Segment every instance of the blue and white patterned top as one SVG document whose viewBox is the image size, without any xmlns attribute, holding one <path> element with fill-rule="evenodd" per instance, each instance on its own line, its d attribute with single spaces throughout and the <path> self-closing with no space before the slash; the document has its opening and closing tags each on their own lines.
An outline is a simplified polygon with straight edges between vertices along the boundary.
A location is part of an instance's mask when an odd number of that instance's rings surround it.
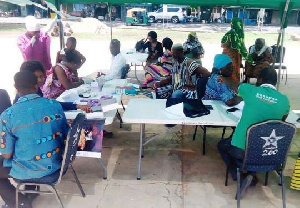
<svg viewBox="0 0 300 208">
<path fill-rule="evenodd" d="M 226 84 L 222 82 L 219 82 L 219 79 L 220 75 L 216 74 L 211 74 L 211 76 L 208 80 L 206 87 L 205 95 L 203 99 L 206 100 L 221 100 L 225 103 L 229 100 L 233 98 L 235 96 L 235 92 Z"/>
<path fill-rule="evenodd" d="M 44 176 L 49 175 L 60 169 L 61 165 L 62 157 L 61 157 L 65 139 L 68 132 L 68 125 L 64 113 L 60 104 L 56 101 L 43 98 L 36 94 L 29 94 L 18 99 L 17 103 L 2 113 L 0 119 L 0 129 L 1 133 L 0 140 L 0 153 L 5 154 L 13 153 L 12 158 L 4 160 L 4 167 L 12 167 L 10 174 L 13 177 L 17 179 L 27 179 L 40 178 Z"/>
</svg>

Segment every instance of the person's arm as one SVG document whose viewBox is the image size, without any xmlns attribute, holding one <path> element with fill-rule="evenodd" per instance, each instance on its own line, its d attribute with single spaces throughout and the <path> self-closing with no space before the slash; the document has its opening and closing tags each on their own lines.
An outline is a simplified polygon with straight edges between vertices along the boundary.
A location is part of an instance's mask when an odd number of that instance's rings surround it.
<svg viewBox="0 0 300 208">
<path fill-rule="evenodd" d="M 203 67 L 197 62 L 190 59 L 187 64 L 188 64 L 188 73 L 189 71 L 190 75 L 193 75 L 198 74 L 202 76 L 203 78 L 208 77 L 210 76 L 210 72 L 205 68 Z"/>
<path fill-rule="evenodd" d="M 4 142 L 1 142 L 1 144 L 0 153 L 1 153 L 3 158 L 8 159 L 12 158 L 14 152 L 15 146 L 15 138 L 11 132 L 10 119 L 7 115 L 8 114 L 3 113 L 0 118 L 1 121 L 5 120 L 6 122 L 7 123 L 0 122 L 0 128 L 5 134 L 4 136 L 2 132 L 2 137 Z"/>
<path fill-rule="evenodd" d="M 43 55 L 44 59 L 44 62 L 46 69 L 45 68 L 46 71 L 51 69 L 52 68 L 51 57 L 50 51 L 51 39 L 49 35 L 47 34 L 43 34 L 42 41 L 45 47 L 44 50 L 45 50 Z"/>
<path fill-rule="evenodd" d="M 57 22 L 57 15 L 54 19 L 43 28 L 41 30 L 45 33 L 47 33 L 51 31 L 56 24 Z"/>
<path fill-rule="evenodd" d="M 54 69 L 55 73 L 57 77 L 57 78 L 66 90 L 71 89 L 78 87 L 83 84 L 85 83 L 81 80 L 78 82 L 74 82 L 72 83 L 67 77 L 64 71 L 60 66 L 56 66 Z"/>
<path fill-rule="evenodd" d="M 172 76 L 170 75 L 171 76 L 167 76 L 169 77 L 159 82 L 156 82 L 154 85 L 154 89 L 157 89 L 158 88 L 166 85 L 172 83 Z"/>
<path fill-rule="evenodd" d="M 81 67 L 86 61 L 85 55 L 84 57 L 79 51 L 76 51 L 76 52 L 80 58 L 81 60 Z"/>
<path fill-rule="evenodd" d="M 233 80 L 229 77 L 220 77 L 220 80 L 219 81 L 223 82 L 230 88 L 234 91 L 237 92 L 240 85 L 240 83 L 238 83 Z"/>
<path fill-rule="evenodd" d="M 60 63 L 61 62 L 60 55 L 60 51 L 58 51 L 57 54 L 56 59 L 56 63 Z"/>
<path fill-rule="evenodd" d="M 86 105 L 78 105 L 71 102 L 59 102 L 61 105 L 64 111 L 68 111 L 75 110 L 79 109 L 86 112 L 86 113 L 90 113 L 92 111 L 90 107 Z"/>
<path fill-rule="evenodd" d="M 20 50 L 25 61 L 26 60 L 31 60 L 33 51 L 33 47 L 31 41 L 26 39 L 24 36 L 22 36 L 18 38 L 17 43 L 18 47 Z"/>
</svg>

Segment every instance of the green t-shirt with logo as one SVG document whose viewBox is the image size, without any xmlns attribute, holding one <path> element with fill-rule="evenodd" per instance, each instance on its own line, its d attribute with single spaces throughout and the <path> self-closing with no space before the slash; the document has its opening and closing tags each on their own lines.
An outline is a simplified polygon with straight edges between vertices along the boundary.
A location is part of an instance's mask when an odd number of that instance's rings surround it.
<svg viewBox="0 0 300 208">
<path fill-rule="evenodd" d="M 277 91 L 275 87 L 271 85 L 267 84 L 262 85 L 258 87 L 248 84 L 241 84 L 238 89 L 238 93 L 243 99 L 245 104 L 242 112 L 242 116 L 239 122 L 233 135 L 231 144 L 242 149 L 245 149 L 246 138 L 247 130 L 251 125 L 271 119 L 282 119 L 284 115 L 288 114 L 290 110 L 289 100 L 286 96 Z"/>
</svg>

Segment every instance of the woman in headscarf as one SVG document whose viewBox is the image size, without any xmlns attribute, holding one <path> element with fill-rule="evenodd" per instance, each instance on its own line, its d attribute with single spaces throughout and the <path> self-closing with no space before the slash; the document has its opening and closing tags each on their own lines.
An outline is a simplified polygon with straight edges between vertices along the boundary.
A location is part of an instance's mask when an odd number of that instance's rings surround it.
<svg viewBox="0 0 300 208">
<path fill-rule="evenodd" d="M 169 38 L 164 38 L 162 42 L 162 46 L 163 46 L 165 50 L 162 57 L 158 59 L 158 62 L 154 64 L 151 64 L 145 67 L 145 79 L 143 83 L 142 87 L 145 88 L 149 85 L 151 85 L 156 81 L 160 81 L 165 79 L 170 75 L 172 68 L 172 64 L 173 60 L 171 51 L 173 43 L 171 39 Z"/>
<path fill-rule="evenodd" d="M 217 54 L 214 59 L 214 63 L 211 75 L 207 83 L 204 98 L 202 99 L 209 100 L 219 100 L 223 101 L 226 105 L 231 106 L 233 106 L 237 104 L 241 101 L 241 98 L 237 96 L 234 90 L 230 88 L 230 85 L 228 85 L 228 82 L 233 82 L 235 81 L 230 78 L 232 76 L 233 68 L 233 64 L 231 59 L 228 55 L 222 54 Z M 226 79 L 226 82 L 223 82 L 224 78 Z"/>
<path fill-rule="evenodd" d="M 203 58 L 205 52 L 203 47 L 201 43 L 199 41 L 196 33 L 194 32 L 190 32 L 188 36 L 188 37 L 187 41 L 183 44 L 184 53 L 186 57 L 191 58 L 192 58 L 192 50 L 196 48 L 199 48 L 200 52 L 200 58 Z"/>
<path fill-rule="evenodd" d="M 269 67 L 273 62 L 272 51 L 270 47 L 269 47 L 265 44 L 265 40 L 263 38 L 259 38 L 255 40 L 255 45 L 251 46 L 250 49 L 250 54 L 253 60 L 253 63 L 247 62 L 245 64 L 245 71 L 246 75 L 245 82 L 249 82 L 249 78 L 257 78 L 258 74 L 259 74 L 260 70 Z"/>
<path fill-rule="evenodd" d="M 154 31 L 150 31 L 148 34 L 147 39 L 148 41 L 144 44 L 143 48 L 144 52 L 147 48 L 149 55 L 147 61 L 147 65 L 153 63 L 155 63 L 159 60 L 157 59 L 163 55 L 163 48 L 161 43 L 157 41 L 157 33 Z"/>
<path fill-rule="evenodd" d="M 253 62 L 252 57 L 249 55 L 245 46 L 244 39 L 244 32 L 243 27 L 242 20 L 238 18 L 233 18 L 231 22 L 231 30 L 224 35 L 221 42 L 223 50 L 223 54 L 227 54 L 232 60 L 233 68 L 232 79 L 237 82 L 239 83 L 240 81 L 240 67 L 242 59 L 243 58 L 247 61 L 251 63 Z"/>
</svg>

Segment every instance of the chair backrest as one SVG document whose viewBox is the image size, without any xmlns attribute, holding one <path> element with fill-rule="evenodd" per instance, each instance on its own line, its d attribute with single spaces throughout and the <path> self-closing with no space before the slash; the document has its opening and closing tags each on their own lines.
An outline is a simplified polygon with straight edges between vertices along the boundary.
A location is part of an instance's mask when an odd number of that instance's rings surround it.
<svg viewBox="0 0 300 208">
<path fill-rule="evenodd" d="M 264 171 L 279 170 L 283 170 L 285 165 L 287 154 L 289 150 L 291 142 L 296 132 L 296 127 L 292 124 L 284 122 L 280 120 L 269 120 L 261 123 L 255 124 L 248 128 L 247 135 L 246 145 L 245 156 L 243 163 L 243 170 L 252 171 Z"/>
<path fill-rule="evenodd" d="M 272 51 L 272 55 L 275 60 L 275 63 L 280 63 L 280 56 L 281 46 L 277 47 L 277 46 L 278 45 L 273 45 L 272 47 L 271 45 Z M 283 59 L 282 59 L 284 63 L 284 61 L 285 53 L 286 49 L 287 48 L 283 47 Z M 278 47 L 278 52 L 276 57 L 276 53 L 275 55 L 276 51 L 276 50 Z"/>
<path fill-rule="evenodd" d="M 67 170 L 69 166 L 74 160 L 76 156 L 78 145 L 79 140 L 80 138 L 81 132 L 83 128 L 86 117 L 84 114 L 81 113 L 77 115 L 77 116 L 74 120 L 68 133 L 67 138 L 65 144 L 65 149 L 63 154 L 62 167 L 61 165 L 60 175 L 57 183 L 59 183 L 63 175 Z"/>
<path fill-rule="evenodd" d="M 128 73 L 130 69 L 130 67 L 127 63 L 123 68 L 122 66 L 121 72 L 122 70 L 121 79 L 126 79 Z"/>
</svg>

